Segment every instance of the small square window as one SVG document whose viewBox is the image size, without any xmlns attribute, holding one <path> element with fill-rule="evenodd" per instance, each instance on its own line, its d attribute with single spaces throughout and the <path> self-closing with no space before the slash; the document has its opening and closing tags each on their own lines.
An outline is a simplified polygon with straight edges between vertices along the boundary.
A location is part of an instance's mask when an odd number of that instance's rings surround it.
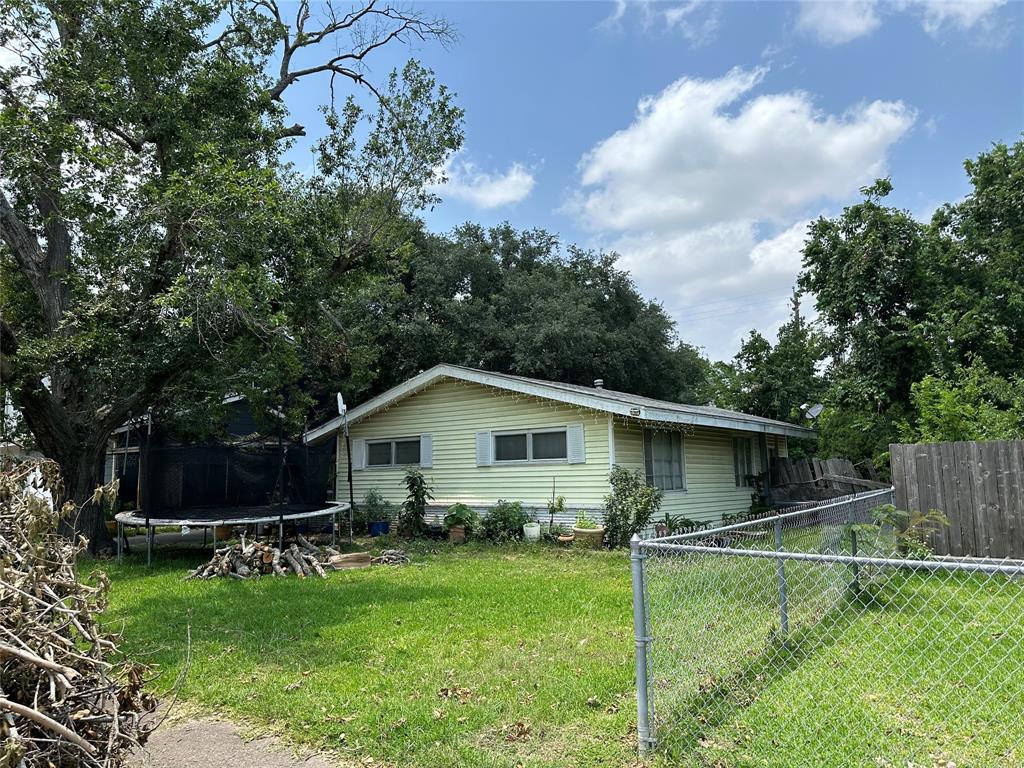
<svg viewBox="0 0 1024 768">
<path fill-rule="evenodd" d="M 494 439 L 495 451 L 495 461 L 526 461 L 528 458 L 528 436 L 525 432 L 518 434 L 496 435 Z"/>
<path fill-rule="evenodd" d="M 550 432 L 532 433 L 532 459 L 539 460 L 567 459 L 567 436 L 564 430 Z"/>
<path fill-rule="evenodd" d="M 418 440 L 404 440 L 395 442 L 395 464 L 399 466 L 404 466 L 418 464 L 420 463 L 420 441 Z"/>
<path fill-rule="evenodd" d="M 376 442 L 367 444 L 367 462 L 368 466 L 388 466 L 392 465 L 392 443 L 389 441 L 385 442 Z"/>
</svg>

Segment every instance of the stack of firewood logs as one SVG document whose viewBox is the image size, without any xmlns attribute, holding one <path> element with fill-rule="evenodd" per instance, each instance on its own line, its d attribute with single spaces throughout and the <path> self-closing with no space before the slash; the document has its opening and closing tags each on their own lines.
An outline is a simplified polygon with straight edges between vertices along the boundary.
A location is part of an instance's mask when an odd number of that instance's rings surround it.
<svg viewBox="0 0 1024 768">
<path fill-rule="evenodd" d="M 392 564 L 408 563 L 408 557 L 400 550 L 386 550 L 380 558 L 371 558 L 366 552 L 343 554 L 330 546 L 318 547 L 301 534 L 297 534 L 294 542 L 280 548 L 272 544 L 253 540 L 248 542 L 244 541 L 217 549 L 211 560 L 192 571 L 187 578 L 208 579 L 223 577 L 238 579 L 249 579 L 267 575 L 283 576 L 294 574 L 302 578 L 314 575 L 325 578 L 327 571 L 369 566 L 373 562 Z"/>
<path fill-rule="evenodd" d="M 104 574 L 95 575 L 92 585 L 81 583 L 74 560 L 85 544 L 84 539 L 71 540 L 58 533 L 58 525 L 76 512 L 72 504 L 56 510 L 51 499 L 60 492 L 60 480 L 55 463 L 34 461 L 7 465 L 0 474 L 0 765 L 27 768 L 118 766 L 146 739 L 147 733 L 139 721 L 155 704 L 144 690 L 144 668 L 126 660 L 117 650 L 118 638 L 103 631 L 98 619 L 105 606 L 108 585 Z"/>
</svg>

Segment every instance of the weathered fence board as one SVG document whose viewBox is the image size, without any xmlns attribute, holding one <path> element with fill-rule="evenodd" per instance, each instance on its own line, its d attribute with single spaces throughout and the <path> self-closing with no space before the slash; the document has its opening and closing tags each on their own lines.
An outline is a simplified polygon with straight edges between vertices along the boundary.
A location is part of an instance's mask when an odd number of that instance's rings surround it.
<svg viewBox="0 0 1024 768">
<path fill-rule="evenodd" d="M 1002 441 L 906 444 L 890 445 L 890 463 L 897 507 L 912 511 L 940 510 L 947 517 L 949 526 L 934 533 L 931 542 L 937 554 L 960 556 L 1024 558 L 1024 440 Z"/>
</svg>

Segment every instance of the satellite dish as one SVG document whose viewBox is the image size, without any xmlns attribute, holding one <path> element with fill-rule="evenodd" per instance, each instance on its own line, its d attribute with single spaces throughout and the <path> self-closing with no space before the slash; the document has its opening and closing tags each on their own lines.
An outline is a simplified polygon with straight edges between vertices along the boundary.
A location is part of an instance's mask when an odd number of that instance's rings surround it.
<svg viewBox="0 0 1024 768">
<path fill-rule="evenodd" d="M 347 407 L 344 402 L 342 394 L 339 391 L 336 396 L 337 398 L 337 404 L 338 412 L 340 416 L 344 416 L 347 411 Z"/>
<path fill-rule="evenodd" d="M 818 418 L 824 410 L 823 404 L 818 403 L 806 409 L 806 413 L 807 417 L 813 420 Z"/>
</svg>

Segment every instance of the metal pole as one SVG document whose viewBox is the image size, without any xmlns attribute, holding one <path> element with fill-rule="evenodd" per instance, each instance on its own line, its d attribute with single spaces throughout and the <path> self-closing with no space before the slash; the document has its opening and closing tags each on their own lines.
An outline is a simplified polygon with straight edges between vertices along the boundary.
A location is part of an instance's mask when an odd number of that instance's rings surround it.
<svg viewBox="0 0 1024 768">
<path fill-rule="evenodd" d="M 121 521 L 117 521 L 117 562 L 120 564 L 123 558 L 123 551 L 122 553 L 123 545 L 122 541 L 123 535 L 123 524 Z"/>
<path fill-rule="evenodd" d="M 155 528 L 154 527 L 147 525 L 147 566 L 151 566 L 151 559 L 153 540 Z"/>
<path fill-rule="evenodd" d="M 858 556 L 858 547 L 857 532 L 856 528 L 857 522 L 852 504 L 848 520 L 850 526 L 851 548 L 851 554 L 854 558 Z M 851 568 L 853 579 L 851 587 L 855 592 L 859 592 L 860 588 L 859 577 L 859 565 L 855 562 L 851 564 Z"/>
<path fill-rule="evenodd" d="M 789 630 L 787 588 L 784 559 L 778 558 L 776 567 L 779 590 L 780 620 L 780 635 L 784 643 L 788 636 Z M 775 550 L 780 553 L 783 549 L 782 526 L 782 518 L 776 520 L 775 527 Z"/>
<path fill-rule="evenodd" d="M 648 688 L 648 674 L 647 667 L 649 638 L 646 618 L 644 586 L 644 561 L 645 555 L 640 552 L 640 537 L 635 533 L 630 542 L 631 554 L 632 591 L 636 673 L 639 753 L 643 754 L 655 746 L 655 741 L 649 721 L 650 706 Z"/>
<path fill-rule="evenodd" d="M 355 507 L 354 496 L 351 445 L 350 437 L 347 419 L 347 408 L 343 416 L 343 428 L 346 446 L 347 470 L 347 479 L 349 490 L 349 508 L 348 513 L 349 543 L 353 543 L 353 515 Z"/>
<path fill-rule="evenodd" d="M 212 544 L 213 552 L 216 553 L 217 545 L 217 528 L 215 524 L 212 529 Z"/>
</svg>

